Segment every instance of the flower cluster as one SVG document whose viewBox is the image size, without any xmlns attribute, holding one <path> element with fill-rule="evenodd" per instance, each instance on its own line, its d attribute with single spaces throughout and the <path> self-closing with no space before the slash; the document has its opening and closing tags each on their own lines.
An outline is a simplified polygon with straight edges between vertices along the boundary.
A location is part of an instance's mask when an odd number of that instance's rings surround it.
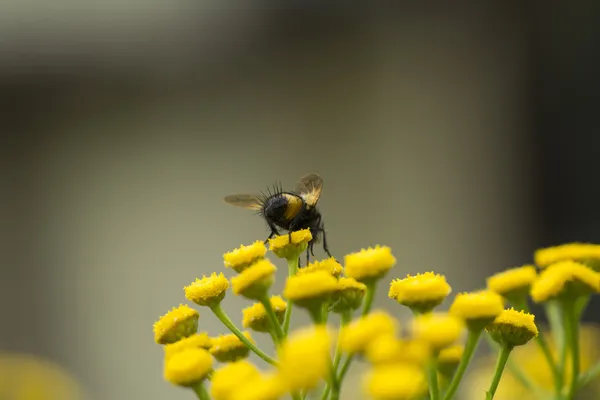
<svg viewBox="0 0 600 400">
<path fill-rule="evenodd" d="M 482 337 L 488 338 L 497 351 L 496 367 L 482 398 L 493 399 L 513 349 L 524 346 L 534 339 L 552 375 L 556 399 L 570 400 L 600 373 L 600 366 L 580 375 L 579 321 L 591 295 L 600 292 L 600 273 L 593 270 L 600 257 L 600 246 L 575 244 L 539 250 L 534 257 L 538 264 L 509 269 L 489 278 L 485 289 L 456 294 L 447 311 L 436 310 L 453 291 L 443 275 L 429 272 L 392 279 L 389 285 L 389 297 L 414 312 L 411 320 L 402 322 L 384 309 L 371 310 L 377 288 L 397 262 L 389 247 L 375 246 L 345 256 L 343 265 L 333 258 L 316 261 L 299 269 L 299 257 L 307 248 L 312 236 L 309 229 L 271 238 L 268 246 L 275 256 L 287 261 L 288 273 L 282 294 L 270 293 L 278 268 L 267 257 L 268 251 L 263 241 L 240 247 L 224 255 L 224 266 L 237 274 L 228 279 L 222 272 L 196 279 L 184 288 L 185 299 L 211 311 L 230 332 L 214 337 L 200 330 L 199 313 L 185 304 L 174 308 L 154 324 L 154 341 L 164 346 L 164 378 L 175 385 L 190 388 L 202 400 L 277 400 L 289 395 L 295 400 L 307 399 L 314 394 L 324 400 L 340 400 L 346 374 L 355 359 L 363 359 L 369 366 L 362 379 L 364 398 L 380 400 L 417 400 L 428 396 L 431 400 L 454 399 Z M 242 310 L 241 329 L 220 307 L 230 287 L 232 293 L 254 302 Z M 529 299 L 546 307 L 552 331 L 562 341 L 550 345 L 544 332 L 539 331 L 529 307 Z M 293 308 L 300 308 L 312 318 L 313 325 L 289 331 Z M 258 347 L 252 334 L 269 334 L 275 346 L 275 354 L 269 355 Z M 262 370 L 247 359 L 252 352 L 267 364 Z M 545 390 L 531 386 L 529 394 L 538 396 Z M 338 329 L 331 320 L 336 314 L 339 321 Z M 558 358 L 552 348 L 559 346 Z"/>
</svg>

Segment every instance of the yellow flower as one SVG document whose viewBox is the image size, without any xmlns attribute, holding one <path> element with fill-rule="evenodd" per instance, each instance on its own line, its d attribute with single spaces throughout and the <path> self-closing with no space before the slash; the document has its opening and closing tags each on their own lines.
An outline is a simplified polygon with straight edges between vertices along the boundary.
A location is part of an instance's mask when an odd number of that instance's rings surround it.
<svg viewBox="0 0 600 400">
<path fill-rule="evenodd" d="M 257 241 L 252 244 L 247 246 L 242 245 L 234 250 L 223 255 L 225 267 L 234 269 L 237 273 L 241 272 L 255 262 L 264 258 L 267 250 L 265 244 L 261 241 Z"/>
<path fill-rule="evenodd" d="M 249 349 L 235 334 L 225 334 L 212 339 L 212 347 L 210 348 L 210 352 L 219 362 L 228 362 L 237 361 L 246 358 L 249 353 Z M 243 332 L 243 334 L 251 343 L 255 343 L 249 332 Z"/>
<path fill-rule="evenodd" d="M 540 249 L 536 251 L 534 256 L 535 262 L 539 267 L 545 267 L 558 262 L 570 260 L 580 262 L 586 264 L 591 264 L 590 266 L 595 267 L 600 260 L 600 245 L 585 243 L 569 243 L 557 246 Z"/>
<path fill-rule="evenodd" d="M 425 395 L 427 388 L 426 379 L 422 369 L 412 364 L 391 364 L 376 367 L 365 376 L 364 383 L 365 393 L 372 398 L 376 400 L 414 400 L 419 399 Z"/>
<path fill-rule="evenodd" d="M 219 369 L 214 372 L 211 382 L 211 394 L 215 400 L 235 400 L 232 395 L 240 385 L 243 385 L 247 382 L 255 379 L 260 376 L 259 370 L 251 363 L 245 360 L 242 360 L 230 363 Z"/>
<path fill-rule="evenodd" d="M 485 290 L 475 292 L 461 293 L 456 296 L 449 310 L 450 314 L 455 316 L 464 320 L 471 329 L 481 330 L 498 315 L 504 310 L 503 298 L 495 292 Z"/>
<path fill-rule="evenodd" d="M 343 269 L 341 264 L 335 260 L 335 258 L 331 257 L 326 259 L 310 263 L 308 266 L 299 269 L 297 273 L 298 275 L 302 275 L 319 271 L 324 271 L 337 278 L 341 275 Z"/>
<path fill-rule="evenodd" d="M 269 332 L 271 325 L 270 321 L 266 313 L 265 306 L 261 303 L 256 303 L 242 310 L 243 316 L 242 324 L 244 328 L 248 328 L 258 332 Z M 271 305 L 280 324 L 283 322 L 285 312 L 288 304 L 279 296 L 272 296 L 270 300 Z"/>
<path fill-rule="evenodd" d="M 212 358 L 206 350 L 195 348 L 190 348 L 172 355 L 170 358 L 165 360 L 164 375 L 165 379 L 173 384 L 181 386 L 192 386 L 202 381 L 212 369 Z"/>
<path fill-rule="evenodd" d="M 311 308 L 315 306 L 319 306 L 325 301 L 329 299 L 333 293 L 337 291 L 338 287 L 338 281 L 331 275 L 323 270 L 309 274 L 291 276 L 287 279 L 283 293 L 284 297 L 296 304 L 302 307 Z"/>
<path fill-rule="evenodd" d="M 265 295 L 268 289 L 272 284 L 274 279 L 274 275 L 276 268 L 269 260 L 264 259 L 255 263 L 235 277 L 231 278 L 232 287 L 234 294 L 243 296 L 252 299 L 259 299 Z"/>
<path fill-rule="evenodd" d="M 345 311 L 355 310 L 360 307 L 364 296 L 366 292 L 366 285 L 351 278 L 342 277 L 338 279 L 337 289 L 333 296 L 332 305 L 332 310 L 337 313 L 341 313 Z"/>
<path fill-rule="evenodd" d="M 515 310 L 511 308 L 502 312 L 486 329 L 495 341 L 503 345 L 516 346 L 523 345 L 538 335 L 538 329 L 534 321 L 535 315 Z"/>
<path fill-rule="evenodd" d="M 235 390 L 229 400 L 278 400 L 288 392 L 287 388 L 279 376 L 273 373 L 267 373 L 265 374 L 261 374 L 236 386 Z"/>
<path fill-rule="evenodd" d="M 443 275 L 439 275 L 432 272 L 428 272 L 414 276 L 409 275 L 403 279 L 396 279 L 391 282 L 388 296 L 393 299 L 397 300 L 399 303 L 419 312 L 427 312 L 442 303 L 445 298 L 451 293 L 451 288 Z"/>
<path fill-rule="evenodd" d="M 171 344 L 167 344 L 164 348 L 165 354 L 165 358 L 168 358 L 174 354 L 183 350 L 190 348 L 198 348 L 208 350 L 212 347 L 212 341 L 206 332 L 201 332 L 203 333 L 198 333 L 183 339 Z"/>
<path fill-rule="evenodd" d="M 383 311 L 377 310 L 368 314 L 353 321 L 349 324 L 341 328 L 339 343 L 341 350 L 348 353 L 359 353 L 364 352 L 369 343 L 385 335 L 395 335 L 399 328 L 398 321 Z"/>
<path fill-rule="evenodd" d="M 437 313 L 422 314 L 415 317 L 412 322 L 412 331 L 415 338 L 428 344 L 435 350 L 440 350 L 451 345 L 459 339 L 463 331 L 464 327 L 461 320 L 447 313 Z"/>
<path fill-rule="evenodd" d="M 495 274 L 487 279 L 487 285 L 488 289 L 497 293 L 509 299 L 519 299 L 527 296 L 531 286 L 537 277 L 537 272 L 535 267 L 530 265 L 526 265 L 521 267 L 509 269 L 505 271 Z"/>
<path fill-rule="evenodd" d="M 192 309 L 188 306 L 183 304 L 178 307 L 173 309 L 159 319 L 153 326 L 155 341 L 159 344 L 167 344 L 176 342 L 197 332 L 199 315 L 197 311 Z"/>
<path fill-rule="evenodd" d="M 569 261 L 563 261 L 551 265 L 542 271 L 538 278 L 533 284 L 531 288 L 531 297 L 536 303 L 540 303 L 556 297 L 563 296 L 571 297 L 592 292 L 596 293 L 600 292 L 600 273 L 596 272 L 580 263 Z"/>
<path fill-rule="evenodd" d="M 358 281 L 372 280 L 381 278 L 396 264 L 396 260 L 389 247 L 376 245 L 374 248 L 363 249 L 358 252 L 349 254 L 345 256 L 345 272 L 346 276 L 356 279 Z"/>
<path fill-rule="evenodd" d="M 279 375 L 290 391 L 294 391 L 306 389 L 309 390 L 315 388 L 321 380 L 325 379 L 328 375 L 330 370 L 330 350 L 332 342 L 331 334 L 325 326 L 316 326 L 293 332 L 283 344 L 279 352 L 280 358 Z"/>
<path fill-rule="evenodd" d="M 197 279 L 189 285 L 184 288 L 186 298 L 191 301 L 201 306 L 213 306 L 219 304 L 224 298 L 229 287 L 229 283 L 226 277 L 222 274 L 213 273 L 209 277 L 205 276 L 201 279 Z"/>
<path fill-rule="evenodd" d="M 385 334 L 380 336 L 376 339 L 368 343 L 365 349 L 365 358 L 371 363 L 376 365 L 393 363 L 397 363 L 402 357 L 403 345 L 402 341 L 393 334 Z"/>
<path fill-rule="evenodd" d="M 305 229 L 291 232 L 291 244 L 289 238 L 289 234 L 280 235 L 269 239 L 269 248 L 277 257 L 295 260 L 299 257 L 299 255 L 307 249 L 308 244 L 312 239 L 312 235 L 309 229 Z"/>
<path fill-rule="evenodd" d="M 441 350 L 438 356 L 438 371 L 443 375 L 447 377 L 451 377 L 454 373 L 461 359 L 464 352 L 464 346 L 460 345 L 454 345 L 449 347 L 448 347 Z"/>
</svg>

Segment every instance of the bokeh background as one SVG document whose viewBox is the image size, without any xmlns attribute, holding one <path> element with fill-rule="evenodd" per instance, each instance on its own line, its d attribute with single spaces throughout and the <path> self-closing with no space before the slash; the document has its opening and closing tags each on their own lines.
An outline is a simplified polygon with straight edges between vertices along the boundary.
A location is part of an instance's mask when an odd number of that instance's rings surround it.
<svg viewBox="0 0 600 400">
<path fill-rule="evenodd" d="M 221 200 L 227 193 L 259 191 L 278 181 L 290 189 L 301 175 L 315 171 L 325 178 L 321 204 L 332 252 L 337 256 L 377 243 L 390 245 L 399 260 L 394 276 L 433 270 L 446 274 L 455 292 L 479 288 L 490 273 L 531 261 L 533 249 L 566 241 L 600 241 L 596 178 L 599 150 L 597 105 L 600 84 L 598 8 L 583 2 L 460 2 L 456 4 L 391 2 L 345 4 L 341 2 L 98 1 L 0 1 L 0 114 L 2 275 L 0 281 L 0 351 L 33 354 L 55 362 L 77 381 L 85 399 L 187 399 L 191 394 L 162 380 L 162 349 L 152 342 L 152 323 L 161 315 L 184 300 L 182 286 L 205 273 L 222 269 L 222 252 L 267 236 L 264 224 L 251 213 L 230 207 Z M 241 320 L 240 309 L 249 303 L 231 295 L 223 305 L 235 321 Z M 201 326 L 214 335 L 224 330 L 210 314 L 201 309 Z M 381 289 L 375 305 L 404 315 Z"/>
</svg>

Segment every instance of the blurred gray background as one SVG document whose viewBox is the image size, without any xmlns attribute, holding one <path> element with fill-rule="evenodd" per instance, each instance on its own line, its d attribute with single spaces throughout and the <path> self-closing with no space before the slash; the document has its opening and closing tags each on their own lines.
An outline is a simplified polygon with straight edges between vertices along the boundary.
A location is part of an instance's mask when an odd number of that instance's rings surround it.
<svg viewBox="0 0 600 400">
<path fill-rule="evenodd" d="M 222 271 L 222 252 L 267 236 L 263 223 L 250 212 L 228 206 L 221 200 L 227 193 L 260 191 L 278 181 L 290 189 L 302 174 L 317 171 L 326 181 L 320 205 L 333 254 L 338 257 L 376 243 L 390 245 L 399 264 L 382 285 L 375 305 L 405 316 L 404 311 L 387 298 L 387 281 L 406 274 L 433 270 L 446 274 L 455 292 L 482 287 L 487 274 L 529 261 L 534 247 L 557 237 L 544 236 L 538 189 L 541 151 L 536 135 L 532 72 L 539 57 L 533 45 L 532 22 L 548 19 L 517 3 L 409 6 L 383 3 L 359 7 L 293 2 L 282 4 L 203 1 L 82 3 L 65 1 L 2 2 L 0 17 L 0 116 L 3 181 L 7 182 L 2 200 L 3 269 L 0 284 L 0 313 L 7 324 L 0 332 L 0 350 L 26 352 L 52 359 L 76 377 L 89 399 L 187 399 L 193 395 L 162 381 L 162 349 L 153 342 L 152 323 L 171 307 L 185 301 L 182 287 L 206 272 Z M 223 304 L 234 320 L 241 324 L 241 308 L 250 304 L 230 294 Z M 215 335 L 224 330 L 208 311 L 201 309 L 201 328 Z M 281 270 L 275 290 L 280 290 L 285 276 Z M 297 313 L 295 324 L 308 321 L 303 313 Z M 268 348 L 268 337 L 257 337 L 260 344 Z"/>
</svg>

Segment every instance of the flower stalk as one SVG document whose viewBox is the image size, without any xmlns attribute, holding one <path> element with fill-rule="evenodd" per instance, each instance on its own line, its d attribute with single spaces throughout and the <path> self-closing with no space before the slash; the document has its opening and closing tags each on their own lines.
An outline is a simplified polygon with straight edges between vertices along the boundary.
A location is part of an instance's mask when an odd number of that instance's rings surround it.
<svg viewBox="0 0 600 400">
<path fill-rule="evenodd" d="M 482 333 L 482 329 L 480 330 L 470 330 L 468 334 L 465 349 L 458 366 L 444 397 L 444 400 L 451 400 L 456 393 L 465 372 L 474 354 L 480 339 Z"/>
<path fill-rule="evenodd" d="M 494 375 L 488 391 L 486 395 L 486 400 L 493 400 L 495 394 L 501 379 L 504 370 L 508 360 L 511 352 L 513 348 L 511 345 L 505 344 L 500 347 L 496 364 Z"/>
</svg>

